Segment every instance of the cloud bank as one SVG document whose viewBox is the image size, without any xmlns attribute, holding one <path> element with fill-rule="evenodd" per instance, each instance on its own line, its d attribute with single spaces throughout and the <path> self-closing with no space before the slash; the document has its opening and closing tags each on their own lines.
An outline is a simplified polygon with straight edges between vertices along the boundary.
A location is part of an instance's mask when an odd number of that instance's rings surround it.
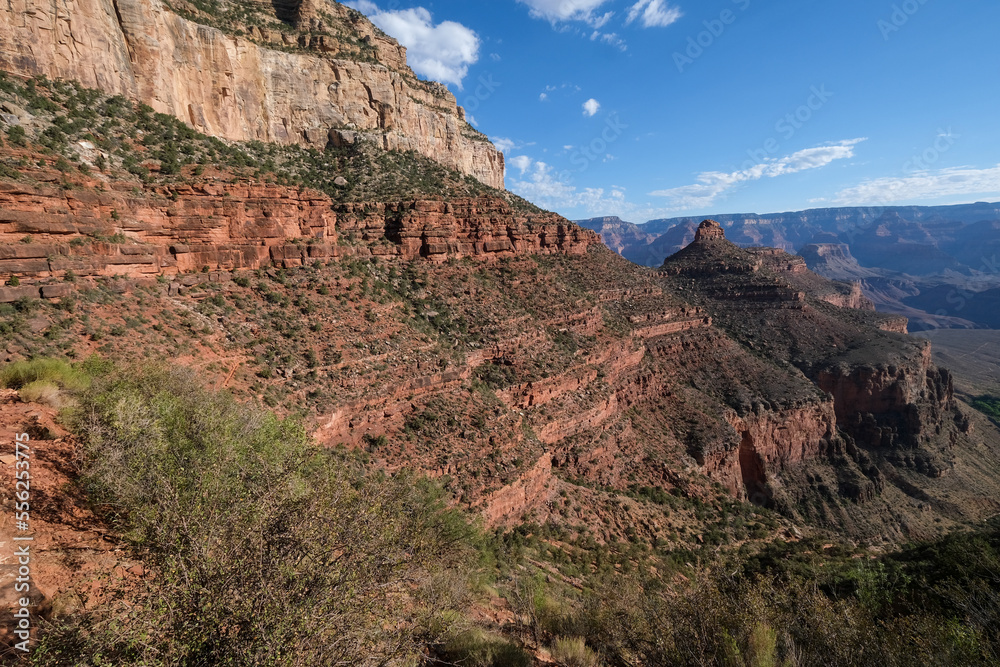
<svg viewBox="0 0 1000 667">
<path fill-rule="evenodd" d="M 680 210 L 704 208 L 712 205 L 723 195 L 741 184 L 768 178 L 774 178 L 807 170 L 821 168 L 835 161 L 854 157 L 854 150 L 856 145 L 867 139 L 858 138 L 802 150 L 785 157 L 769 159 L 745 169 L 730 173 L 716 172 L 705 172 L 698 175 L 695 184 L 651 192 L 651 196 L 667 198 L 670 208 Z"/>
<path fill-rule="evenodd" d="M 1000 192 L 1000 165 L 989 168 L 979 169 L 968 167 L 949 168 L 936 171 L 929 171 L 902 177 L 886 177 L 867 180 L 855 186 L 843 189 L 833 198 L 832 203 L 845 206 L 890 204 L 933 200 L 947 197 L 981 195 L 997 196 Z"/>
<path fill-rule="evenodd" d="M 385 11 L 369 0 L 356 0 L 345 4 L 366 14 L 374 24 L 407 48 L 408 65 L 418 74 L 443 83 L 452 83 L 460 89 L 470 66 L 478 61 L 480 44 L 479 37 L 474 31 L 459 23 L 448 21 L 434 24 L 431 12 L 422 7 L 403 10 Z"/>
</svg>

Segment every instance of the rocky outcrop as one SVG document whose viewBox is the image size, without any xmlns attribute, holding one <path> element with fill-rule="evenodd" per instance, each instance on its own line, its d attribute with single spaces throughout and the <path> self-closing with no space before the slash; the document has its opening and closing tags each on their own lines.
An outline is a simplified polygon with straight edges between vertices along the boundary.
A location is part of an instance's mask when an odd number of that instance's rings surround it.
<svg viewBox="0 0 1000 667">
<path fill-rule="evenodd" d="M 725 419 L 735 432 L 738 447 L 717 449 L 706 456 L 703 465 L 706 474 L 726 487 L 733 495 L 745 498 L 757 504 L 766 504 L 770 501 L 773 481 L 787 468 L 806 461 L 817 460 L 827 455 L 830 441 L 836 437 L 837 424 L 832 402 L 825 401 L 806 406 L 785 410 L 762 409 L 741 416 L 732 411 Z"/>
<path fill-rule="evenodd" d="M 659 273 L 668 284 L 690 292 L 713 319 L 752 349 L 763 351 L 770 360 L 798 368 L 827 398 L 813 397 L 809 406 L 778 410 L 753 410 L 754 418 L 743 417 L 750 412 L 735 405 L 740 419 L 729 419 L 733 431 L 720 437 L 733 441 L 722 447 L 702 447 L 698 453 L 708 473 L 734 491 L 767 497 L 771 476 L 791 464 L 820 457 L 832 450 L 843 460 L 846 451 L 858 466 L 862 477 L 848 475 L 839 481 L 841 490 L 853 499 L 868 499 L 879 487 L 882 477 L 871 472 L 871 460 L 886 461 L 933 477 L 943 474 L 950 467 L 939 446 L 953 444 L 968 431 L 968 422 L 955 404 L 950 373 L 932 366 L 929 345 L 898 335 L 906 332 L 906 318 L 877 315 L 858 283 L 835 283 L 806 270 L 805 260 L 774 249 L 742 249 L 727 241 L 720 225 L 705 220 L 692 244 L 668 259 Z M 825 304 L 862 311 L 845 317 Z"/>
<path fill-rule="evenodd" d="M 405 50 L 362 19 L 350 23 L 357 39 L 370 46 L 375 62 L 337 58 L 318 45 L 278 42 L 282 50 L 261 45 L 271 38 L 266 28 L 241 37 L 182 18 L 156 0 L 74 0 L 56 5 L 30 0 L 14 0 L 0 11 L 0 69 L 24 76 L 40 75 L 81 81 L 82 85 L 144 101 L 159 112 L 172 114 L 207 134 L 231 140 L 256 140 L 319 147 L 370 139 L 388 150 L 413 150 L 501 190 L 504 186 L 504 156 L 484 137 L 469 126 L 453 95 L 444 86 L 419 81 L 405 65 Z M 347 22 L 349 10 L 335 2 L 323 3 L 322 10 Z"/>
<path fill-rule="evenodd" d="M 517 254 L 549 253 L 582 254 L 591 246 L 601 242 L 594 232 L 580 228 L 557 215 L 548 213 L 525 215 L 516 214 L 501 200 L 484 198 L 443 201 L 425 201 L 390 204 L 344 204 L 338 210 L 338 225 L 346 234 L 353 234 L 364 240 L 387 239 L 397 246 L 399 256 L 408 259 L 423 257 L 438 261 L 477 255 L 511 256 Z"/>
<path fill-rule="evenodd" d="M 872 301 L 865 296 L 860 283 L 850 283 L 849 292 L 834 292 L 822 295 L 820 298 L 829 303 L 838 307 L 862 310 L 869 310 L 874 311 L 875 307 Z M 895 326 L 885 330 L 895 330 L 901 333 L 905 333 L 905 320 L 901 331 Z"/>
<path fill-rule="evenodd" d="M 969 432 L 969 422 L 956 407 L 952 377 L 947 370 L 937 368 L 932 364 L 930 343 L 924 343 L 921 354 L 907 359 L 897 365 L 868 365 L 851 367 L 842 365 L 816 371 L 815 376 L 817 385 L 834 398 L 838 424 L 861 446 L 872 449 L 895 450 L 896 454 L 916 450 L 941 436 L 953 425 L 960 431 Z M 927 457 L 923 457 L 920 464 L 928 474 L 940 474 Z"/>
<path fill-rule="evenodd" d="M 509 525 L 520 520 L 527 510 L 540 506 L 550 497 L 553 480 L 551 455 L 547 453 L 541 456 L 535 465 L 513 483 L 494 492 L 484 499 L 482 505 L 484 517 L 490 525 Z"/>
<path fill-rule="evenodd" d="M 717 221 L 708 219 L 702 222 L 696 233 L 694 241 L 697 243 L 703 243 L 725 239 L 725 233 L 721 226 Z"/>
<path fill-rule="evenodd" d="M 442 261 L 449 258 L 514 256 L 518 254 L 581 253 L 599 241 L 595 233 L 581 229 L 554 214 L 518 215 L 502 200 L 488 198 L 451 201 L 415 201 L 392 204 L 335 205 L 323 193 L 258 182 L 220 183 L 205 181 L 135 193 L 132 184 L 119 184 L 103 190 L 71 189 L 17 182 L 0 184 L 0 258 L 0 275 L 11 274 L 33 281 L 67 276 L 168 275 L 207 270 L 255 269 L 272 263 L 285 268 L 345 257 L 393 257 Z"/>
</svg>

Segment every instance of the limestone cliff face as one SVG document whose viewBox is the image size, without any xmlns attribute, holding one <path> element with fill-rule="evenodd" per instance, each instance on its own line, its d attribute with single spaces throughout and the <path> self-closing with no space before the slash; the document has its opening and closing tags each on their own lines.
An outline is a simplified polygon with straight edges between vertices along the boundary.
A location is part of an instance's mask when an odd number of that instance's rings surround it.
<svg viewBox="0 0 1000 667">
<path fill-rule="evenodd" d="M 119 24 L 113 0 L 68 0 L 58 3 L 43 3 L 36 0 L 12 0 L 0 10 L 0 70 L 28 76 L 43 74 L 51 78 L 76 79 L 86 86 L 132 97 L 137 96 L 138 88 L 124 35 Z"/>
<path fill-rule="evenodd" d="M 254 28 L 242 38 L 190 21 L 170 11 L 160 0 L 75 0 L 54 4 L 30 0 L 13 0 L 0 11 L 0 69 L 22 75 L 79 80 L 83 85 L 134 98 L 190 123 L 197 130 L 226 139 L 296 143 L 320 148 L 367 138 L 390 150 L 413 150 L 497 188 L 504 188 L 504 162 L 501 152 L 467 125 L 463 111 L 445 86 L 418 81 L 405 64 L 405 50 L 365 21 L 354 18 L 352 25 L 362 41 L 373 49 L 375 62 L 336 58 L 327 53 L 322 40 L 305 40 L 303 45 L 276 31 Z M 322 8 L 346 19 L 348 9 L 331 1 Z M 285 48 L 294 48 L 296 52 L 268 48 L 264 43 L 275 42 Z"/>
</svg>

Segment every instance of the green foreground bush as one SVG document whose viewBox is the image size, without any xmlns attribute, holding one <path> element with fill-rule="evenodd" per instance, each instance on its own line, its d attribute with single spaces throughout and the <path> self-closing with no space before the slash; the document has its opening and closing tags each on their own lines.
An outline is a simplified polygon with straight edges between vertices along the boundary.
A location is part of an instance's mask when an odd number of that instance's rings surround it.
<svg viewBox="0 0 1000 667">
<path fill-rule="evenodd" d="M 445 508 L 437 488 L 405 474 L 390 479 L 364 470 L 345 455 L 313 449 L 301 424 L 237 403 L 230 395 L 202 390 L 189 372 L 158 369 L 133 369 L 96 380 L 81 396 L 75 427 L 86 443 L 87 459 L 83 480 L 91 497 L 124 535 L 153 575 L 112 588 L 113 598 L 94 611 L 46 629 L 33 661 L 40 665 L 367 665 L 412 664 L 426 647 L 448 632 L 468 594 L 469 558 L 476 534 L 462 516 Z"/>
</svg>

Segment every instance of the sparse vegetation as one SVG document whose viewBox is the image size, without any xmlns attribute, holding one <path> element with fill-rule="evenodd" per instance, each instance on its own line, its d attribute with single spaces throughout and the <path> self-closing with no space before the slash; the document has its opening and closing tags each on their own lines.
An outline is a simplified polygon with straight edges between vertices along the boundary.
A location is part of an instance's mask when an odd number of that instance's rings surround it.
<svg viewBox="0 0 1000 667">
<path fill-rule="evenodd" d="M 31 385 L 42 383 L 73 391 L 78 391 L 84 389 L 89 385 L 90 377 L 87 371 L 82 367 L 60 359 L 44 358 L 37 358 L 32 360 L 16 362 L 0 367 L 0 386 L 20 390 Z"/>
<path fill-rule="evenodd" d="M 821 525 L 829 508 L 863 514 L 837 496 L 837 485 L 857 481 L 835 466 L 843 459 L 877 480 L 881 471 L 852 441 L 827 438 L 832 480 L 808 474 L 814 490 L 773 509 L 752 506 L 700 475 L 707 443 L 740 445 L 733 421 L 803 407 L 794 401 L 820 392 L 799 372 L 790 374 L 773 363 L 772 322 L 746 318 L 747 300 L 735 299 L 717 328 L 685 336 L 675 348 L 631 336 L 640 327 L 681 317 L 668 291 L 606 255 L 518 257 L 488 263 L 400 261 L 348 253 L 334 262 L 226 273 L 205 265 L 179 293 L 153 281 L 79 280 L 80 291 L 58 303 L 25 299 L 0 306 L 0 331 L 15 362 L 0 369 L 0 386 L 18 389 L 21 399 L 65 407 L 70 393 L 77 405 L 64 414 L 85 448 L 80 486 L 126 557 L 144 568 L 108 580 L 82 611 L 45 620 L 33 661 L 40 665 L 419 665 L 527 666 L 546 653 L 562 667 L 661 665 L 997 665 L 1000 546 L 997 523 L 890 553 L 801 534 L 789 517 Z M 324 191 L 337 203 L 495 194 L 521 212 L 538 209 L 411 153 L 388 153 L 366 143 L 323 151 L 212 139 L 144 105 L 42 77 L 22 84 L 0 76 L 0 91 L 31 109 L 37 121 L 28 132 L 7 130 L 5 142 L 38 155 L 0 163 L 0 176 L 53 168 L 62 188 L 101 178 L 125 179 L 137 194 L 173 199 L 188 181 L 265 182 Z M 287 23 L 260 22 L 255 6 L 175 0 L 177 11 L 239 35 L 250 26 L 304 36 L 307 32 Z M 90 354 L 90 345 L 115 358 L 199 359 L 197 370 L 167 369 L 166 362 L 114 369 L 94 358 L 80 364 L 48 357 Z M 515 497 L 493 533 L 485 533 L 471 516 L 512 489 Z M 358 449 L 318 448 L 307 435 L 319 424 Z M 132 239 L 111 228 L 70 243 L 127 244 Z M 783 356 L 801 365 L 814 342 L 805 334 Z M 996 420 L 1000 398 L 983 395 L 973 405 Z M 711 361 L 658 366 L 692 349 Z M 90 164 L 73 149 L 85 137 L 99 152 Z M 233 395 L 203 389 L 205 378 L 233 387 Z M 371 55 L 371 44 L 343 42 L 345 51 Z M 753 277 L 762 292 L 775 287 L 765 271 Z M 340 237 L 343 244 L 370 244 L 361 232 Z M 440 482 L 426 481 L 408 469 L 431 470 Z M 479 622 L 488 606 L 501 622 Z M 723 288 L 747 283 L 732 276 Z"/>
<path fill-rule="evenodd" d="M 455 610 L 468 596 L 467 564 L 477 538 L 465 519 L 444 507 L 439 489 L 405 474 L 391 478 L 366 470 L 349 455 L 312 449 L 301 425 L 238 403 L 227 395 L 201 391 L 189 373 L 152 368 L 102 375 L 82 397 L 75 426 L 88 447 L 83 482 L 95 502 L 156 574 L 116 589 L 104 606 L 50 628 L 34 654 L 35 664 L 281 665 L 384 664 L 418 656 L 425 642 L 450 629 Z"/>
<path fill-rule="evenodd" d="M 972 407 L 986 415 L 995 421 L 1000 422 L 1000 397 L 989 395 L 980 395 L 973 399 L 971 403 Z"/>
<path fill-rule="evenodd" d="M 489 194 L 504 199 L 516 210 L 536 213 L 539 209 L 515 195 L 487 187 L 474 178 L 445 167 L 414 152 L 386 151 L 363 138 L 352 145 L 322 151 L 295 145 L 283 146 L 256 141 L 231 143 L 203 135 L 175 117 L 153 111 L 151 107 L 80 86 L 77 82 L 50 81 L 40 77 L 21 84 L 1 74 L 0 96 L 26 105 L 39 114 L 36 120 L 49 125 L 30 136 L 21 125 L 8 128 L 8 140 L 17 145 L 35 144 L 54 156 L 50 165 L 64 174 L 67 184 L 72 185 L 75 171 L 87 176 L 92 168 L 112 176 L 125 176 L 146 185 L 170 185 L 203 175 L 207 167 L 214 169 L 216 177 L 274 182 L 283 186 L 320 190 L 337 202 L 393 201 L 417 198 L 472 197 Z M 72 147 L 81 140 L 93 141 L 99 152 L 92 163 L 81 162 Z M 17 163 L 0 161 L 5 173 L 21 177 Z M 348 185 L 336 185 L 339 177 L 345 177 Z M 119 211 L 112 210 L 112 220 L 118 220 Z"/>
</svg>

